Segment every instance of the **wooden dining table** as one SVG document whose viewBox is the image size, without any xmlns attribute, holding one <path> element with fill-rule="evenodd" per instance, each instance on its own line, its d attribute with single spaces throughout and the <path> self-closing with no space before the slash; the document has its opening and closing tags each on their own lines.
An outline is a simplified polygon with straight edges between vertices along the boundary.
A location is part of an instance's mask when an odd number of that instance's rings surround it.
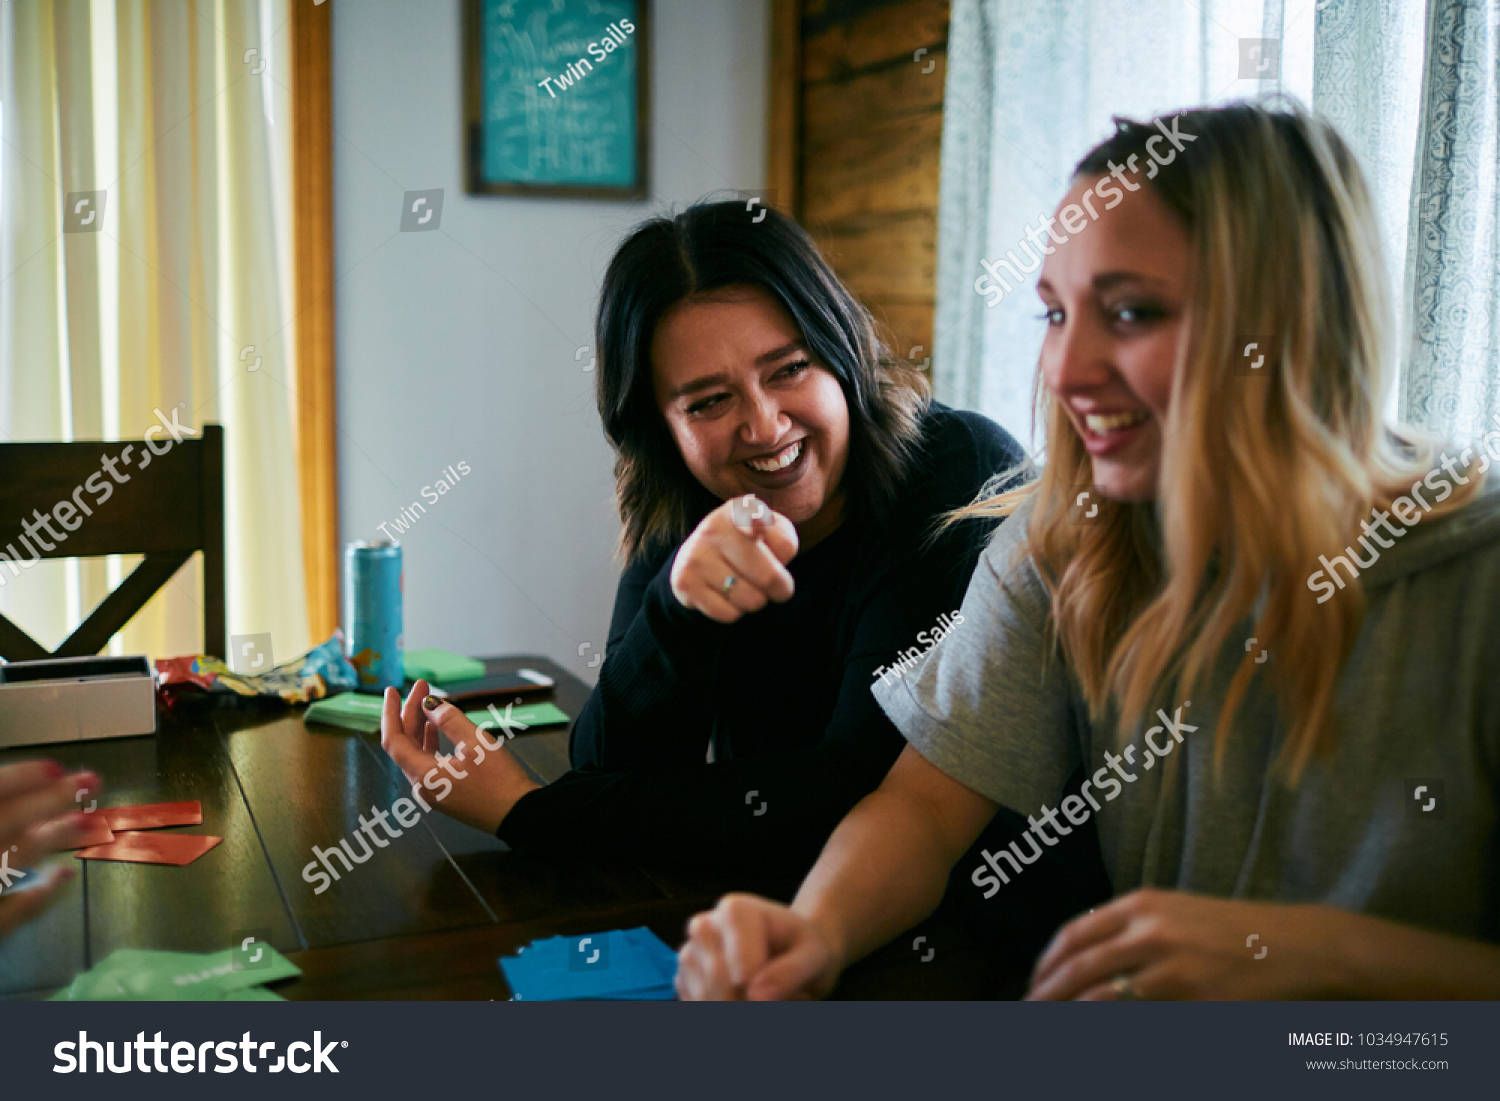
<svg viewBox="0 0 1500 1101">
<path fill-rule="evenodd" d="M 303 973 L 271 987 L 287 999 L 389 999 L 506 1000 L 512 996 L 497 961 L 535 939 L 647 925 L 672 947 L 680 946 L 686 921 L 731 888 L 788 899 L 796 878 L 753 879 L 722 869 L 685 869 L 630 862 L 529 857 L 512 852 L 499 840 L 433 812 L 321 892 L 301 874 L 315 848 L 330 849 L 359 829 L 359 815 L 388 808 L 410 788 L 375 736 L 303 721 L 304 708 L 267 700 L 249 708 L 197 700 L 159 709 L 156 735 L 0 750 L 0 764 L 47 755 L 69 768 L 91 768 L 103 778 L 102 807 L 198 800 L 203 824 L 172 831 L 222 836 L 222 843 L 185 867 L 72 859 L 79 872 L 44 915 L 0 943 L 0 997 L 47 997 L 118 948 L 211 952 L 236 946 L 252 935 L 282 951 Z M 974 998 L 1000 995 L 990 948 L 941 915 L 849 969 L 836 996 L 855 998 Z M 547 783 L 569 770 L 566 726 L 519 732 L 509 744 L 536 780 Z M 571 717 L 579 714 L 589 687 L 544 656 L 519 655 L 485 660 L 489 673 L 532 668 L 555 678 L 554 702 Z"/>
</svg>

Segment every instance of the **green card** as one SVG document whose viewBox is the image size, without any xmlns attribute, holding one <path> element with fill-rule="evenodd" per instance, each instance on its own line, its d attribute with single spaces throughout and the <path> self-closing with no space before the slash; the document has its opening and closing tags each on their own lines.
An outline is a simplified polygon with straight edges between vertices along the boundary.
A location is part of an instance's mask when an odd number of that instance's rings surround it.
<svg viewBox="0 0 1500 1101">
<path fill-rule="evenodd" d="M 311 703 L 304 714 L 304 722 L 322 723 L 368 733 L 378 732 L 383 704 L 382 698 L 350 692 Z M 512 724 L 510 731 L 518 733 L 525 729 L 567 724 L 570 720 L 568 715 L 550 701 L 498 707 L 495 709 Z M 476 724 L 487 720 L 494 727 L 505 727 L 488 709 L 465 711 L 468 718 Z"/>
<path fill-rule="evenodd" d="M 521 705 L 496 706 L 495 710 L 505 721 L 496 718 L 496 714 L 487 710 L 465 711 L 466 716 L 477 725 L 487 721 L 492 729 L 506 730 L 506 721 L 512 724 L 509 728 L 512 732 L 519 733 L 525 728 L 535 728 L 569 723 L 569 716 L 553 703 L 546 701 Z"/>
<path fill-rule="evenodd" d="M 239 948 L 204 954 L 118 949 L 90 970 L 77 976 L 71 985 L 51 1000 L 191 1000 L 246 999 L 245 990 L 302 973 L 269 944 L 256 944 L 254 958 Z"/>
<path fill-rule="evenodd" d="M 403 654 L 404 674 L 408 680 L 425 679 L 430 683 L 441 686 L 449 683 L 480 678 L 487 674 L 483 662 L 440 648 L 426 648 L 407 651 Z"/>
<path fill-rule="evenodd" d="M 304 721 L 321 723 L 369 733 L 378 732 L 383 708 L 383 697 L 347 692 L 316 701 L 309 705 L 304 715 Z"/>
</svg>

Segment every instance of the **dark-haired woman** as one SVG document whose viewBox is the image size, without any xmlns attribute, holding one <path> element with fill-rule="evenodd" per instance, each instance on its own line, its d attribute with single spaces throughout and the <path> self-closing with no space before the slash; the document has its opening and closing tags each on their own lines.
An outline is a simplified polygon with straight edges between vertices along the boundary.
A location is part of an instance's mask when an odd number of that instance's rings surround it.
<svg viewBox="0 0 1500 1101">
<path fill-rule="evenodd" d="M 1017 467 L 1025 456 L 1012 438 L 986 418 L 929 403 L 924 376 L 888 356 L 866 311 L 841 284 L 804 231 L 772 210 L 754 218 L 733 202 L 703 205 L 640 225 L 620 246 L 605 275 L 595 334 L 601 357 L 598 398 L 604 429 L 617 453 L 618 494 L 627 558 L 597 686 L 572 730 L 570 774 L 538 788 L 504 749 L 450 705 L 427 700 L 421 681 L 404 704 L 388 691 L 382 743 L 413 783 L 437 768 L 437 730 L 452 739 L 465 761 L 439 808 L 526 851 L 608 854 L 727 868 L 804 871 L 839 818 L 884 778 L 904 742 L 870 695 L 872 681 L 897 678 L 912 659 L 950 630 L 983 536 L 961 526 L 933 538 L 938 517 L 971 501 L 990 476 Z"/>
</svg>

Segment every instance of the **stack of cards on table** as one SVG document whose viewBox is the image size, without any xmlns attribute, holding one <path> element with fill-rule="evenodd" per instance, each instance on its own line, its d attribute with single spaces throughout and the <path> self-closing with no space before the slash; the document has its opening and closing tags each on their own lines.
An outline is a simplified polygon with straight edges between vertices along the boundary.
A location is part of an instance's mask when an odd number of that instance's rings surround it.
<svg viewBox="0 0 1500 1101">
<path fill-rule="evenodd" d="M 378 733 L 384 704 L 381 697 L 350 692 L 317 701 L 310 705 L 304 715 L 304 722 L 321 723 L 366 733 Z M 571 721 L 566 713 L 551 702 L 545 701 L 519 705 L 511 704 L 499 711 L 505 721 L 501 735 L 531 728 L 566 724 Z M 489 722 L 488 729 L 495 729 L 496 718 L 485 709 L 464 712 L 473 723 Z"/>
<path fill-rule="evenodd" d="M 283 1001 L 282 997 L 261 985 L 301 974 L 300 969 L 285 959 L 274 947 L 261 941 L 247 941 L 244 946 L 208 954 L 118 949 L 94 967 L 78 975 L 68 987 L 53 996 L 51 1000 L 244 1000 Z"/>
<path fill-rule="evenodd" d="M 425 679 L 431 684 L 442 685 L 453 682 L 475 679 L 485 676 L 486 668 L 483 662 L 440 648 L 403 651 L 403 672 L 407 680 Z"/>
<path fill-rule="evenodd" d="M 201 804 L 197 801 L 182 802 L 98 809 L 88 814 L 86 822 L 91 832 L 82 841 L 76 853 L 78 858 L 182 866 L 190 863 L 219 844 L 223 839 L 216 836 L 140 832 L 176 826 L 202 824 Z"/>
<path fill-rule="evenodd" d="M 516 1000 L 535 1001 L 560 1000 L 674 1000 L 677 954 L 645 926 L 634 929 L 543 939 L 522 948 L 516 957 L 503 957 L 498 961 Z"/>
</svg>

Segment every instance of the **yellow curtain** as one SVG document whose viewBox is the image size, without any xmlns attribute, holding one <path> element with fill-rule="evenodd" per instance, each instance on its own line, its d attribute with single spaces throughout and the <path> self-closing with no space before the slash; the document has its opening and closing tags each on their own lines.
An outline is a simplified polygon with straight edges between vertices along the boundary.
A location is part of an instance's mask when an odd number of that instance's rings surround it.
<svg viewBox="0 0 1500 1101">
<path fill-rule="evenodd" d="M 230 633 L 270 633 L 278 662 L 308 648 L 293 420 L 295 401 L 287 22 L 288 0 L 15 0 L 4 5 L 0 89 L 0 432 L 3 440 L 139 439 L 161 411 L 195 430 L 208 421 L 225 426 L 227 617 Z M 42 563 L 0 589 L 0 609 L 49 648 L 58 644 L 136 563 L 130 558 Z M 196 556 L 111 643 L 111 651 L 166 656 L 202 650 L 201 564 Z M 102 209 L 97 231 L 63 231 L 69 196 L 87 192 Z"/>
</svg>

